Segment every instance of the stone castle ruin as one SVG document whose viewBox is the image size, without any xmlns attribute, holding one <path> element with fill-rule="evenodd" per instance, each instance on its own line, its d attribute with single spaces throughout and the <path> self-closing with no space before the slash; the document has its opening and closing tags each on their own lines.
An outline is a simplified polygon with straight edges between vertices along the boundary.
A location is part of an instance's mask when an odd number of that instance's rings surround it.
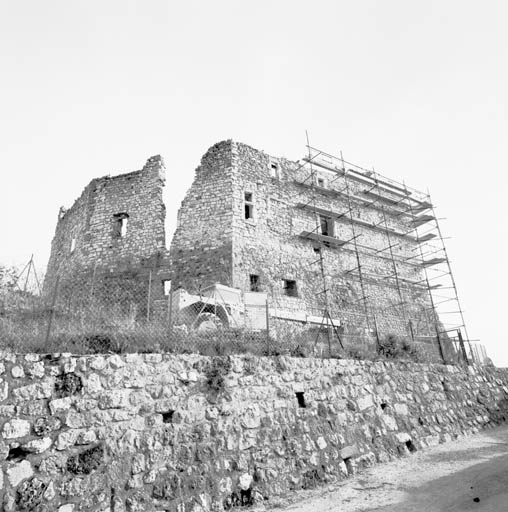
<svg viewBox="0 0 508 512">
<path fill-rule="evenodd" d="M 179 211 L 176 230 L 169 248 L 165 244 L 165 208 L 162 197 L 165 178 L 164 164 L 160 156 L 151 157 L 141 170 L 117 176 L 93 179 L 70 209 L 60 211 L 44 285 L 46 293 L 50 293 L 58 279 L 60 288 L 69 292 L 85 286 L 92 276 L 108 296 L 131 297 L 131 311 L 134 316 L 162 317 L 167 310 L 169 286 L 197 293 L 216 283 L 239 289 L 243 293 L 266 292 L 272 324 L 288 322 L 311 331 L 330 330 L 343 339 L 377 341 L 380 336 L 397 335 L 426 346 L 429 351 L 442 356 L 448 348 L 448 326 L 438 318 L 433 292 L 441 286 L 435 281 L 434 271 L 451 278 L 451 272 L 429 196 L 313 148 L 303 160 L 295 161 L 274 157 L 244 144 L 229 140 L 215 144 L 204 155 Z M 149 298 L 136 299 L 149 286 Z M 460 318 L 454 325 L 464 327 Z"/>
</svg>

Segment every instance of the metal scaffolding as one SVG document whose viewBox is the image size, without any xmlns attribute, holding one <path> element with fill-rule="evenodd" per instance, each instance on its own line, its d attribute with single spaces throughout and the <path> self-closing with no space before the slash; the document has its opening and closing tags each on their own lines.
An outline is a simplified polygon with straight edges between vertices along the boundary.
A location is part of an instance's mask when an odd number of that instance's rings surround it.
<svg viewBox="0 0 508 512">
<path fill-rule="evenodd" d="M 434 342 L 443 360 L 456 357 L 467 363 L 476 362 L 481 363 L 486 357 L 484 349 L 475 347 L 469 338 L 441 228 L 429 193 L 423 193 L 406 185 L 346 161 L 341 154 L 336 156 L 311 146 L 307 138 L 307 154 L 295 172 L 294 182 L 310 200 L 299 202 L 297 207 L 314 215 L 315 229 L 300 231 L 299 236 L 312 242 L 319 256 L 314 263 L 319 265 L 324 299 L 323 319 L 327 326 L 333 316 L 330 304 L 331 285 L 327 281 L 327 275 L 358 283 L 357 295 L 359 299 L 346 305 L 339 313 L 361 315 L 346 310 L 361 304 L 366 333 L 374 333 L 379 344 L 378 319 L 392 317 L 404 326 L 408 339 L 414 342 Z M 351 254 L 355 262 L 353 268 L 327 269 L 323 248 Z M 381 308 L 369 297 L 368 289 L 380 284 L 395 291 L 398 300 Z M 421 298 L 420 311 L 426 310 L 425 331 L 417 327 L 422 318 L 415 318 L 414 296 Z M 348 226 L 350 236 L 338 237 L 326 219 L 330 219 L 331 225 Z M 381 237 L 381 247 L 370 244 L 373 235 Z M 452 355 L 444 353 L 446 343 L 455 347 Z M 319 177 L 318 170 L 324 175 L 333 176 L 327 183 Z M 332 326 L 342 346 L 341 338 L 332 320 Z M 334 199 L 336 207 L 325 207 Z M 385 269 L 385 273 L 380 273 L 379 268 Z M 378 262 L 373 269 L 372 261 Z"/>
</svg>

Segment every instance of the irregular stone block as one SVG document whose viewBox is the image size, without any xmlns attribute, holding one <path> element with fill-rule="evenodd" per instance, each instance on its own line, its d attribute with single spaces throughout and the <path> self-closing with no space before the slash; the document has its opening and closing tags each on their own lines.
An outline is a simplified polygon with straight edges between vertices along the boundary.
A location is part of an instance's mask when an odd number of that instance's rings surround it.
<svg viewBox="0 0 508 512">
<path fill-rule="evenodd" d="M 324 438 L 325 437 L 319 436 L 316 442 L 318 447 L 322 450 L 326 448 L 327 446 L 327 444 Z"/>
<path fill-rule="evenodd" d="M 108 357 L 107 362 L 111 368 L 115 370 L 121 368 L 125 366 L 125 363 L 123 359 L 117 354 Z"/>
<path fill-rule="evenodd" d="M 74 373 L 64 373 L 64 374 L 57 376 L 55 380 L 55 391 L 58 397 L 66 397 L 78 394 L 81 390 L 83 386 L 82 380 L 80 376 Z"/>
<path fill-rule="evenodd" d="M 132 467 L 131 471 L 133 475 L 136 475 L 144 471 L 146 467 L 145 456 L 141 453 L 139 453 L 134 455 L 132 462 Z"/>
<path fill-rule="evenodd" d="M 84 451 L 77 455 L 69 458 L 67 462 L 67 471 L 77 475 L 89 474 L 97 469 L 104 461 L 104 449 L 102 445 L 99 445 Z"/>
<path fill-rule="evenodd" d="M 55 490 L 53 481 L 50 481 L 45 491 L 44 492 L 43 496 L 46 501 L 50 501 L 56 496 L 56 492 Z"/>
<path fill-rule="evenodd" d="M 52 400 L 49 403 L 49 407 L 51 412 L 53 415 L 58 414 L 58 413 L 67 411 L 71 406 L 72 402 L 72 400 L 70 396 L 66 397 Z"/>
<path fill-rule="evenodd" d="M 88 375 L 85 381 L 85 383 L 86 391 L 90 393 L 94 393 L 102 390 L 103 386 L 102 387 L 100 376 L 97 374 L 93 373 L 89 375 Z"/>
<path fill-rule="evenodd" d="M 17 503 L 20 510 L 27 511 L 31 511 L 40 510 L 43 500 L 45 491 L 47 486 L 44 482 L 35 477 L 30 480 L 27 480 L 22 483 L 17 490 Z"/>
<path fill-rule="evenodd" d="M 55 448 L 60 451 L 68 448 L 75 445 L 78 438 L 79 432 L 78 430 L 68 430 L 70 431 L 63 432 L 59 434 L 57 440 L 55 444 Z"/>
<path fill-rule="evenodd" d="M 15 414 L 15 410 L 16 410 L 14 405 L 2 405 L 4 406 L 0 406 L 0 420 L 2 418 L 1 417 L 5 417 L 9 418 L 14 416 Z"/>
<path fill-rule="evenodd" d="M 16 365 L 17 366 L 13 366 L 11 370 L 11 374 L 13 378 L 22 378 L 26 375 L 22 366 Z"/>
<path fill-rule="evenodd" d="M 15 488 L 23 481 L 33 476 L 34 473 L 31 465 L 29 461 L 25 460 L 14 464 L 6 469 L 7 478 L 11 486 Z"/>
<path fill-rule="evenodd" d="M 52 417 L 40 417 L 35 420 L 34 425 L 34 430 L 37 436 L 43 436 L 57 430 L 61 429 L 61 422 L 58 418 Z"/>
<path fill-rule="evenodd" d="M 129 390 L 113 390 L 109 392 L 105 392 L 101 394 L 98 400 L 99 409 L 125 408 L 129 406 L 129 399 L 131 391 Z"/>
<path fill-rule="evenodd" d="M 393 406 L 396 414 L 407 416 L 409 414 L 407 404 L 397 403 Z"/>
<path fill-rule="evenodd" d="M 249 489 L 250 488 L 253 481 L 253 477 L 249 474 L 247 473 L 243 473 L 239 478 L 239 488 L 245 491 Z"/>
<path fill-rule="evenodd" d="M 94 430 L 88 430 L 86 431 L 80 432 L 77 438 L 76 443 L 76 444 L 80 445 L 84 445 L 93 443 L 97 441 L 97 436 Z"/>
<path fill-rule="evenodd" d="M 0 382 L 0 402 L 1 402 L 8 399 L 9 394 L 9 384 L 6 383 L 8 382 Z"/>
<path fill-rule="evenodd" d="M 22 448 L 26 451 L 39 454 L 47 450 L 51 447 L 52 441 L 49 437 L 34 439 L 26 443 L 22 444 Z"/>
<path fill-rule="evenodd" d="M 25 400 L 25 401 L 42 399 L 49 398 L 52 396 L 54 385 L 54 378 L 47 378 L 40 382 L 18 388 L 13 390 L 12 394 L 15 400 Z"/>
<path fill-rule="evenodd" d="M 350 445 L 345 447 L 340 450 L 340 455 L 343 460 L 344 460 L 355 457 L 359 454 L 358 448 L 357 447 L 355 443 L 354 445 Z"/>
<path fill-rule="evenodd" d="M 96 370 L 103 370 L 106 365 L 106 361 L 104 357 L 100 356 L 94 356 L 94 357 L 90 359 L 89 364 L 90 367 Z"/>
<path fill-rule="evenodd" d="M 73 512 L 75 508 L 75 505 L 73 504 L 67 504 L 63 505 L 58 508 L 58 512 Z"/>
<path fill-rule="evenodd" d="M 12 419 L 4 424 L 2 435 L 4 438 L 9 439 L 18 438 L 26 436 L 30 434 L 30 424 L 28 421 L 20 419 Z"/>
<path fill-rule="evenodd" d="M 22 402 L 17 405 L 16 410 L 18 415 L 35 416 L 40 416 L 48 414 L 48 407 L 46 398 L 41 400 L 35 400 Z"/>
<path fill-rule="evenodd" d="M 76 370 L 77 363 L 76 359 L 73 357 L 71 358 L 63 360 L 62 369 L 64 373 L 72 373 Z"/>
<path fill-rule="evenodd" d="M 35 363 L 27 366 L 26 368 L 26 372 L 30 378 L 41 378 L 43 377 L 45 373 L 45 369 L 44 364 L 43 362 L 37 362 Z"/>
<path fill-rule="evenodd" d="M 362 397 L 357 400 L 358 410 L 363 411 L 369 408 L 374 406 L 373 399 L 372 401 L 372 396 L 369 395 Z"/>
<path fill-rule="evenodd" d="M 87 416 L 81 413 L 79 413 L 74 410 L 69 410 L 65 419 L 65 423 L 68 427 L 73 428 L 86 428 L 90 426 Z"/>
<path fill-rule="evenodd" d="M 399 443 L 405 443 L 409 441 L 411 441 L 411 437 L 408 433 L 402 432 L 396 434 L 396 438 Z"/>
</svg>

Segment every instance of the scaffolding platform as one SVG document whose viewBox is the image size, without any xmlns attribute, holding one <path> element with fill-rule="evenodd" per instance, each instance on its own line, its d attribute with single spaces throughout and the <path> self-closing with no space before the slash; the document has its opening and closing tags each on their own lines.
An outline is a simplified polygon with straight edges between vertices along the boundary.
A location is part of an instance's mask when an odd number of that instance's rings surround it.
<svg viewBox="0 0 508 512">
<path fill-rule="evenodd" d="M 421 265 L 426 267 L 436 265 L 442 263 L 447 262 L 447 259 L 443 257 L 444 258 L 434 258 L 421 262 Z"/>
<path fill-rule="evenodd" d="M 324 235 L 314 232 L 302 231 L 299 236 L 304 239 L 308 239 L 331 245 L 338 247 L 342 247 L 348 243 L 348 241 L 344 241 L 330 236 Z"/>
<path fill-rule="evenodd" d="M 422 215 L 420 216 L 414 217 L 413 221 L 412 219 L 412 224 L 414 227 L 418 227 L 431 221 L 435 220 L 435 217 L 431 215 Z"/>
<path fill-rule="evenodd" d="M 304 189 L 301 193 L 307 202 L 297 202 L 296 208 L 313 213 L 308 219 L 313 219 L 316 226 L 314 230 L 302 230 L 297 237 L 314 241 L 314 247 L 336 247 L 355 255 L 356 263 L 355 269 L 345 270 L 339 269 L 335 277 L 350 275 L 354 282 L 358 280 L 361 288 L 358 300 L 348 305 L 363 304 L 366 326 L 375 325 L 377 330 L 376 315 L 385 314 L 384 309 L 372 301 L 371 286 L 379 286 L 382 280 L 386 286 L 397 289 L 397 315 L 402 323 L 407 326 L 407 335 L 415 341 L 419 335 L 411 322 L 412 304 L 425 293 L 424 302 L 434 316 L 430 324 L 435 331 L 442 356 L 442 323 L 438 314 L 453 314 L 440 309 L 440 304 L 455 302 L 456 306 L 454 324 L 463 327 L 467 341 L 468 336 L 449 259 L 430 195 L 409 187 L 376 172 L 345 161 L 342 156 L 334 156 L 311 146 L 307 140 L 308 155 L 303 158 L 295 171 L 304 170 L 304 174 L 294 175 L 293 184 Z M 319 263 L 323 289 L 325 308 L 324 314 L 329 314 L 329 294 L 334 288 L 326 283 L 330 272 L 324 268 L 329 260 L 325 251 L 317 251 L 319 256 L 315 263 Z M 336 221 L 340 221 L 341 228 L 348 225 L 352 239 L 342 240 L 334 237 Z M 409 258 L 401 257 L 400 249 L 404 251 L 419 251 Z M 380 232 L 385 238 L 371 238 L 368 230 Z M 363 219 L 355 212 L 359 209 L 371 210 Z M 404 240 L 408 241 L 415 246 L 401 245 Z M 438 257 L 432 256 L 438 251 L 443 251 Z M 333 173 L 333 177 L 326 178 L 326 173 Z M 357 242 L 363 236 L 364 244 Z M 326 180 L 318 179 L 324 175 Z M 309 190 L 311 197 L 308 201 Z"/>
</svg>

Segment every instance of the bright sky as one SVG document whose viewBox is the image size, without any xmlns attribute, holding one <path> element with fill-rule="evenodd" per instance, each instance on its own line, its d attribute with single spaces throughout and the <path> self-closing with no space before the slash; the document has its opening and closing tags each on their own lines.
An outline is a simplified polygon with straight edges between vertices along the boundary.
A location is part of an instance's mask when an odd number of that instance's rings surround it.
<svg viewBox="0 0 508 512">
<path fill-rule="evenodd" d="M 172 1 L 86 0 L 0 0 L 0 68 L 2 72 L 0 103 L 1 176 L 0 201 L 0 263 L 24 265 L 33 252 L 38 266 L 45 267 L 60 205 L 70 206 L 93 177 L 139 169 L 150 155 L 163 154 L 167 168 L 168 242 L 176 219 L 176 212 L 203 153 L 213 144 L 228 137 L 294 160 L 304 156 L 306 128 L 314 145 L 334 153 L 342 150 L 345 158 L 420 189 L 430 189 L 445 234 L 452 237 L 447 243 L 470 337 L 481 339 L 496 364 L 508 366 L 508 343 L 505 325 L 500 320 L 506 316 L 507 205 L 506 156 L 508 125 L 508 32 L 506 28 L 508 5 L 505 1 L 421 0 L 340 0 Z"/>
</svg>

